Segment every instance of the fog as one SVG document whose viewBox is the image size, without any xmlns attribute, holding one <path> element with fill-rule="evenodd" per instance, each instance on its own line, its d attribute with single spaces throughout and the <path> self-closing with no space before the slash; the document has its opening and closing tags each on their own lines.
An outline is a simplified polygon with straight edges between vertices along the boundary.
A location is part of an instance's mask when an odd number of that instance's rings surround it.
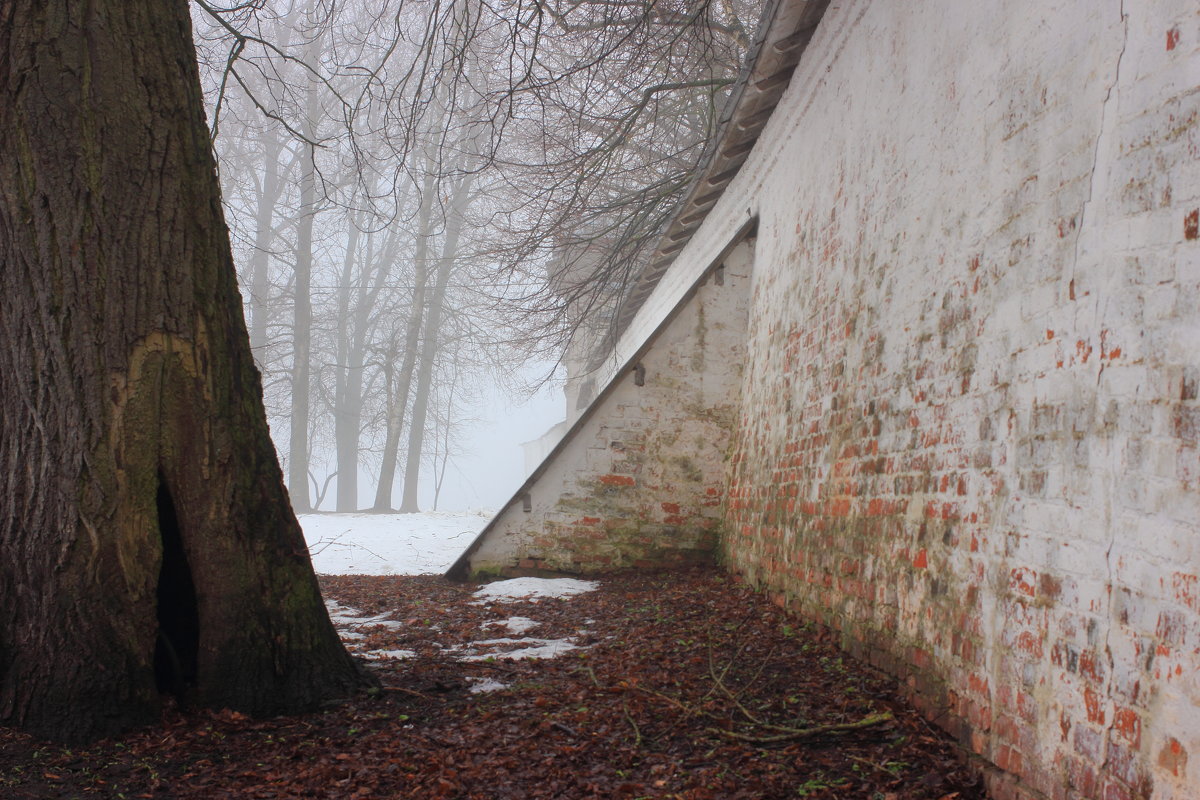
<svg viewBox="0 0 1200 800">
<path fill-rule="evenodd" d="M 447 4 L 268 2 L 221 7 L 195 0 L 192 10 L 196 44 L 250 343 L 263 379 L 264 401 L 293 504 L 297 512 L 497 508 L 526 476 L 522 445 L 564 419 L 563 382 L 581 379 L 611 336 L 621 303 L 714 134 L 717 109 L 737 71 L 758 3 L 544 3 L 531 6 L 461 0 Z"/>
<path fill-rule="evenodd" d="M 418 496 L 420 509 L 450 511 L 497 510 L 512 497 L 527 475 L 529 469 L 522 445 L 543 436 L 553 421 L 565 418 L 563 397 L 559 381 L 546 383 L 530 396 L 512 397 L 501 391 L 490 397 L 482 397 L 478 405 L 468 410 L 476 416 L 458 432 L 463 447 L 459 454 L 451 458 L 439 491 L 433 480 L 422 481 Z M 370 508 L 378 475 L 363 464 L 359 472 L 359 508 Z M 321 511 L 333 510 L 331 490 Z"/>
</svg>

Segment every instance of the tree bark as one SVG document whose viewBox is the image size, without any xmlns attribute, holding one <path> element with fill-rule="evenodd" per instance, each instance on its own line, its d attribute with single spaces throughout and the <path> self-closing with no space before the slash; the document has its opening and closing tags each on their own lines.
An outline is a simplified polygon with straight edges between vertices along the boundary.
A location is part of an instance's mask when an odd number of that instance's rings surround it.
<svg viewBox="0 0 1200 800">
<path fill-rule="evenodd" d="M 173 691 L 198 704 L 267 713 L 308 708 L 364 682 L 328 619 L 268 434 L 259 377 L 252 360 L 203 112 L 187 3 L 182 0 L 9 0 L 0 5 L 0 342 L 0 719 L 59 740 L 85 740 L 158 719 L 161 691 Z"/>
</svg>

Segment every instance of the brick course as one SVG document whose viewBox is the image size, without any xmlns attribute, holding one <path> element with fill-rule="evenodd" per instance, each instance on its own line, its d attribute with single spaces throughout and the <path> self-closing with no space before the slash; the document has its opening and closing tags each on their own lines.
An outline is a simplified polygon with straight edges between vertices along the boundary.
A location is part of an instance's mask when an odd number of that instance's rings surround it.
<svg viewBox="0 0 1200 800">
<path fill-rule="evenodd" d="M 848 0 L 831 5 L 782 100 L 746 163 L 659 283 L 614 350 L 613 365 L 644 352 L 645 388 L 622 373 L 533 482 L 530 513 L 517 502 L 501 513 L 470 557 L 476 568 L 581 570 L 654 564 L 711 551 L 719 532 L 728 565 L 784 606 L 835 631 L 848 651 L 898 676 L 916 704 L 983 761 L 994 798 L 1196 800 L 1200 792 L 1200 382 L 1200 9 L 1191 0 L 910 0 Z M 744 228 L 748 216 L 759 219 L 753 248 L 741 247 L 726 280 L 739 290 L 687 299 L 689 290 Z"/>
<path fill-rule="evenodd" d="M 1197 383 L 1200 361 L 1200 10 L 1188 2 L 861 2 L 834 7 L 729 199 L 733 209 L 750 204 L 760 215 L 746 380 L 727 503 L 726 549 L 732 567 L 800 613 L 839 631 L 849 649 L 899 674 L 930 712 L 991 764 L 995 797 L 1197 798 L 1200 770 L 1187 756 L 1200 747 L 1200 515 Z"/>
<path fill-rule="evenodd" d="M 648 341 L 635 362 L 643 367 L 643 385 L 638 386 L 632 363 L 623 366 L 527 487 L 530 511 L 520 497 L 493 520 L 467 558 L 469 572 L 513 574 L 541 571 L 583 573 L 616 568 L 664 566 L 716 559 L 728 460 L 736 423 L 745 351 L 750 277 L 749 244 L 744 244 L 725 259 L 721 283 L 707 278 L 693 295 L 680 303 L 674 316 Z"/>
</svg>

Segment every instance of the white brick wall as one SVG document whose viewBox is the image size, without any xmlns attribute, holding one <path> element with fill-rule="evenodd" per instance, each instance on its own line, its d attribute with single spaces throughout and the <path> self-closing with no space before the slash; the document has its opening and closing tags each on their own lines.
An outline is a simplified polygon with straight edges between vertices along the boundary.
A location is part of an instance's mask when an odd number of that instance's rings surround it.
<svg viewBox="0 0 1200 800">
<path fill-rule="evenodd" d="M 1200 201 L 1200 12 L 1195 2 L 859 0 L 833 6 L 757 149 L 654 296 L 663 308 L 750 209 L 760 216 L 747 370 L 729 516 L 733 565 L 801 610 L 843 631 L 848 645 L 908 679 L 929 707 L 948 706 L 964 743 L 1009 773 L 992 786 L 997 796 L 1189 798 L 1200 784 L 1200 409 L 1200 245 L 1193 220 Z"/>
<path fill-rule="evenodd" d="M 726 258 L 721 286 L 711 277 L 688 299 L 681 296 L 658 317 L 651 336 L 629 351 L 621 369 L 599 385 L 609 385 L 508 507 L 501 511 L 464 558 L 465 573 L 553 570 L 575 572 L 714 559 L 721 504 L 727 480 L 726 454 L 731 450 L 744 364 L 751 264 L 749 244 L 743 244 Z M 644 366 L 644 386 L 635 385 L 633 364 Z"/>
<path fill-rule="evenodd" d="M 531 485 L 532 513 L 516 503 L 497 518 L 469 559 L 479 567 L 588 568 L 656 559 L 666 539 L 681 553 L 708 543 L 716 524 L 712 499 L 725 494 L 725 444 L 731 440 L 732 476 L 722 524 L 731 565 L 793 608 L 839 630 L 847 647 L 900 676 L 918 703 L 997 769 L 990 783 L 995 798 L 1195 800 L 1200 782 L 1200 135 L 1200 8 L 1191 0 L 845 0 L 830 7 L 783 100 L 750 158 L 623 336 L 599 385 L 614 384 Z M 734 324 L 704 345 L 727 355 L 696 360 L 697 300 L 644 355 L 652 385 L 634 390 L 625 368 L 752 215 L 759 218 L 746 340 Z M 741 379 L 738 431 L 704 420 L 706 407 L 734 408 Z M 672 483 L 671 458 L 679 454 L 703 465 L 689 482 Z M 728 321 L 747 313 L 741 299 L 708 317 Z M 733 280 L 746 286 L 750 255 L 742 252 Z M 642 456 L 629 458 L 613 442 L 634 442 Z"/>
</svg>

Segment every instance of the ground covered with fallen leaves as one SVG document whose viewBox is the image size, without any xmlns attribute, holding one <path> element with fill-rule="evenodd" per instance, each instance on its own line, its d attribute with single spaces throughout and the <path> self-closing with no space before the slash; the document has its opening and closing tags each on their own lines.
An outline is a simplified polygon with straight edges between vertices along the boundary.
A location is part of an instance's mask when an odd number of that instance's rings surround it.
<svg viewBox="0 0 1200 800">
<path fill-rule="evenodd" d="M 340 629 L 353 650 L 365 655 L 384 686 L 317 713 L 258 720 L 231 711 L 166 711 L 161 725 L 83 748 L 68 749 L 0 728 L 0 798 L 483 798 L 854 798 L 858 800 L 982 800 L 986 794 L 950 744 L 900 699 L 893 682 L 840 653 L 817 628 L 805 627 L 720 571 L 603 575 L 596 590 L 565 598 L 480 601 L 473 587 L 434 577 L 329 576 L 321 579 Z"/>
</svg>

